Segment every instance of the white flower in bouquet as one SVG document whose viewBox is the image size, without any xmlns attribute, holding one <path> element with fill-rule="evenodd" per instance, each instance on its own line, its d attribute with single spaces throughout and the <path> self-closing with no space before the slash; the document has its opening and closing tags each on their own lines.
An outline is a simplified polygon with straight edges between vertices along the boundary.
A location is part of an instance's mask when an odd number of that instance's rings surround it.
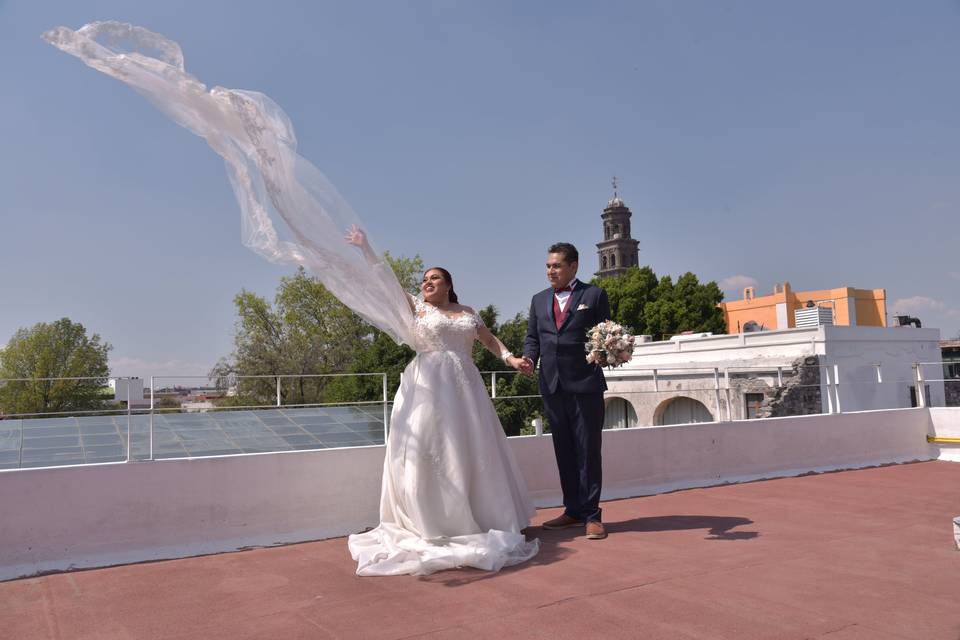
<svg viewBox="0 0 960 640">
<path fill-rule="evenodd" d="M 626 331 L 624 327 L 612 321 L 608 320 L 600 323 L 586 332 L 588 339 L 585 345 L 587 362 L 610 367 L 620 366 L 631 359 L 633 354 L 634 337 Z"/>
</svg>

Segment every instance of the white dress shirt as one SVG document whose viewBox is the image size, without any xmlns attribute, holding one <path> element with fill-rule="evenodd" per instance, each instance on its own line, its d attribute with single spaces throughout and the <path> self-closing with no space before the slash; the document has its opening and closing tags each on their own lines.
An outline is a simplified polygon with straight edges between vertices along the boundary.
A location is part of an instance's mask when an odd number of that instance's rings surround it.
<svg viewBox="0 0 960 640">
<path fill-rule="evenodd" d="M 572 294 L 572 291 L 564 291 L 560 292 L 555 292 L 555 297 L 558 303 L 561 312 L 566 313 L 566 309 L 565 308 Z M 572 289 L 576 287 L 577 280 L 575 277 L 567 286 Z"/>
</svg>

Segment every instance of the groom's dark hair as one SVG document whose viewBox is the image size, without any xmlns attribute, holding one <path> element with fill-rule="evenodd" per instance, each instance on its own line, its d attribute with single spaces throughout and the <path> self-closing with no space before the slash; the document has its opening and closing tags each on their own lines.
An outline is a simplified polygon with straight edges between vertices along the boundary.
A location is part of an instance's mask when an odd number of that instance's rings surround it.
<svg viewBox="0 0 960 640">
<path fill-rule="evenodd" d="M 560 253 L 564 255 L 565 261 L 569 264 L 575 262 L 579 262 L 579 256 L 578 251 L 575 246 L 569 243 L 560 242 L 562 243 L 556 243 L 550 246 L 547 253 Z"/>
</svg>

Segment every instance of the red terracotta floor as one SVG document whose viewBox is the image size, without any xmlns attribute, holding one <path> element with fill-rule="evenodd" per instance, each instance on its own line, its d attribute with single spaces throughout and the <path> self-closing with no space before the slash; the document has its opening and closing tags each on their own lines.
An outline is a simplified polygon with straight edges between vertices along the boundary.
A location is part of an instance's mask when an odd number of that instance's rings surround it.
<svg viewBox="0 0 960 640">
<path fill-rule="evenodd" d="M 133 639 L 519 638 L 770 639 L 827 638 L 831 640 L 960 639 L 960 553 L 954 546 L 951 519 L 960 513 L 960 463 L 929 462 L 694 490 L 605 503 L 604 516 L 611 534 L 606 541 L 586 541 L 580 532 L 532 530 L 544 543 L 541 553 L 533 562 L 494 575 L 472 570 L 449 571 L 426 577 L 357 578 L 343 539 L 203 557 L 52 575 L 0 583 L 0 638 Z M 558 513 L 552 509 L 538 512 L 538 523 Z"/>
</svg>

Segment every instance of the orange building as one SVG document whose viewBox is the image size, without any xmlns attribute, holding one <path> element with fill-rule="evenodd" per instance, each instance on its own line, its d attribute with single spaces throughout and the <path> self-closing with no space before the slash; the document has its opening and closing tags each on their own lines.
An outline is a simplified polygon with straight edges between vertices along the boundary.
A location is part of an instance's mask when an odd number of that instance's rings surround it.
<svg viewBox="0 0 960 640">
<path fill-rule="evenodd" d="M 795 312 L 805 308 L 817 307 L 832 310 L 832 324 L 887 327 L 885 289 L 864 290 L 849 287 L 801 292 L 794 292 L 789 283 L 775 285 L 773 294 L 756 298 L 753 287 L 745 287 L 742 300 L 720 303 L 729 333 L 737 333 L 744 331 L 787 329 L 796 327 Z"/>
</svg>

